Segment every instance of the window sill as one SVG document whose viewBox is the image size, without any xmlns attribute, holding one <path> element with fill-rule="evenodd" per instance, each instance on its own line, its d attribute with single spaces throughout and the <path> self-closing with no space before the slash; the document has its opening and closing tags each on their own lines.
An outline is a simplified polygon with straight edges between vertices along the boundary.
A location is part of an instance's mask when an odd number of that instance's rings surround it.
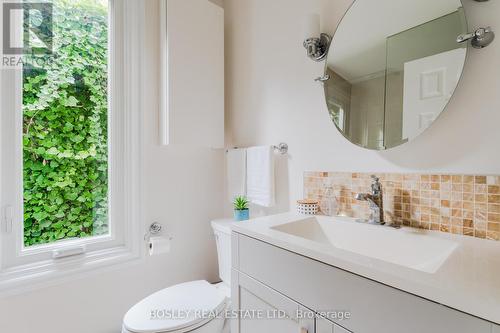
<svg viewBox="0 0 500 333">
<path fill-rule="evenodd" d="M 62 259 L 48 260 L 27 265 L 13 267 L 4 270 L 0 272 L 0 296 L 5 296 L 14 295 L 70 281 L 85 275 L 110 269 L 114 269 L 137 262 L 142 258 L 141 254 L 126 247 L 118 247 L 109 249 L 85 253 L 87 254 Z"/>
</svg>

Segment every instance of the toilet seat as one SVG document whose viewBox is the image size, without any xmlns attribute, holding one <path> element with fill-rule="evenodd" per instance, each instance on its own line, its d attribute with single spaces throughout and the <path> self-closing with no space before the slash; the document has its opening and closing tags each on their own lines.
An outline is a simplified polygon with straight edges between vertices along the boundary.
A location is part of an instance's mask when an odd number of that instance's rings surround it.
<svg viewBox="0 0 500 333">
<path fill-rule="evenodd" d="M 214 319 L 214 316 L 219 315 L 226 308 L 227 298 L 222 291 L 205 281 L 194 281 L 173 286 L 162 290 L 144 299 L 138 303 L 128 311 L 124 318 L 123 325 L 123 332 L 138 333 L 165 332 L 174 333 L 187 332 L 204 325 Z"/>
</svg>

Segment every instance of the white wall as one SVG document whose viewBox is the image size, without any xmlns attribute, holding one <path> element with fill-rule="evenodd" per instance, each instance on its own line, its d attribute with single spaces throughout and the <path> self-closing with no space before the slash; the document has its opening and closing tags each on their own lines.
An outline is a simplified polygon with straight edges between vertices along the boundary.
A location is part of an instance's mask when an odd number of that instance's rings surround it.
<svg viewBox="0 0 500 333">
<path fill-rule="evenodd" d="M 225 4 L 226 16 L 226 84 L 227 122 L 226 129 L 231 145 L 275 144 L 281 141 L 287 142 L 290 147 L 288 170 L 279 170 L 280 174 L 287 174 L 288 180 L 279 190 L 279 195 L 288 199 L 293 209 L 295 200 L 302 197 L 302 173 L 306 171 L 411 172 L 439 172 L 500 174 L 500 56 L 500 40 L 496 40 L 490 47 L 482 50 L 471 50 L 462 83 L 449 107 L 429 130 L 413 142 L 386 152 L 374 152 L 359 148 L 346 141 L 329 120 L 322 87 L 312 80 L 323 73 L 323 63 L 315 63 L 308 59 L 302 46 L 304 18 L 311 13 L 322 13 L 323 31 L 331 33 L 352 1 L 344 0 L 226 0 Z M 482 3 L 464 1 L 471 29 L 487 24 L 500 32 L 500 3 L 496 1 Z"/>
<path fill-rule="evenodd" d="M 221 7 L 223 7 L 223 4 L 224 0 L 208 0 L 211 2 Z"/>
<path fill-rule="evenodd" d="M 170 147 L 165 148 L 157 145 L 158 88 L 156 84 L 158 75 L 157 20 L 158 9 L 156 0 L 147 0 L 148 20 L 147 56 L 144 74 L 147 84 L 144 88 L 146 104 L 144 108 L 143 128 L 144 134 L 143 155 L 143 220 L 145 227 L 154 221 L 162 222 L 175 237 L 171 254 L 148 258 L 133 266 L 101 272 L 66 283 L 24 294 L 0 299 L 0 332 L 25 333 L 120 333 L 122 315 L 136 302 L 156 290 L 184 281 L 198 279 L 218 280 L 215 243 L 211 233 L 209 220 L 220 216 L 222 210 L 223 152 L 209 149 Z"/>
</svg>

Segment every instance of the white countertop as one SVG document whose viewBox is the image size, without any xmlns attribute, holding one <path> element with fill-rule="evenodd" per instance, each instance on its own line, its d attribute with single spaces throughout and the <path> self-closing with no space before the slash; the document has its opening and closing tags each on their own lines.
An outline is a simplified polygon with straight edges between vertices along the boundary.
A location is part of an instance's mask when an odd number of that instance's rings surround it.
<svg viewBox="0 0 500 333">
<path fill-rule="evenodd" d="M 459 246 L 435 273 L 428 273 L 368 257 L 333 247 L 327 247 L 317 242 L 271 229 L 271 227 L 295 221 L 300 217 L 295 212 L 253 219 L 246 222 L 236 222 L 231 225 L 233 231 L 271 244 L 296 253 L 325 263 L 433 301 L 495 323 L 500 325 L 500 242 L 438 232 L 404 228 L 397 232 L 419 233 L 425 236 L 447 239 L 456 242 Z M 387 228 L 382 225 L 376 228 Z M 331 223 L 336 223 L 333 217 Z"/>
</svg>

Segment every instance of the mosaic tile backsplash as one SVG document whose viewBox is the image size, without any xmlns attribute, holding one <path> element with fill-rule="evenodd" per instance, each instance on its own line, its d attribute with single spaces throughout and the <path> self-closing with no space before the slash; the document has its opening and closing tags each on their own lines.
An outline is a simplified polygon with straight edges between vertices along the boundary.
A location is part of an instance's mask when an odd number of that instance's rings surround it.
<svg viewBox="0 0 500 333">
<path fill-rule="evenodd" d="M 376 174 L 382 184 L 385 221 L 412 227 L 464 235 L 493 240 L 500 240 L 500 176 L 405 174 Z M 324 194 L 326 186 L 332 186 L 339 205 L 339 211 L 340 215 L 367 219 L 370 214 L 368 203 L 355 200 L 355 193 L 370 193 L 371 177 L 370 173 L 307 172 L 304 175 L 304 192 L 305 198 L 319 200 L 321 208 L 325 202 Z"/>
</svg>

